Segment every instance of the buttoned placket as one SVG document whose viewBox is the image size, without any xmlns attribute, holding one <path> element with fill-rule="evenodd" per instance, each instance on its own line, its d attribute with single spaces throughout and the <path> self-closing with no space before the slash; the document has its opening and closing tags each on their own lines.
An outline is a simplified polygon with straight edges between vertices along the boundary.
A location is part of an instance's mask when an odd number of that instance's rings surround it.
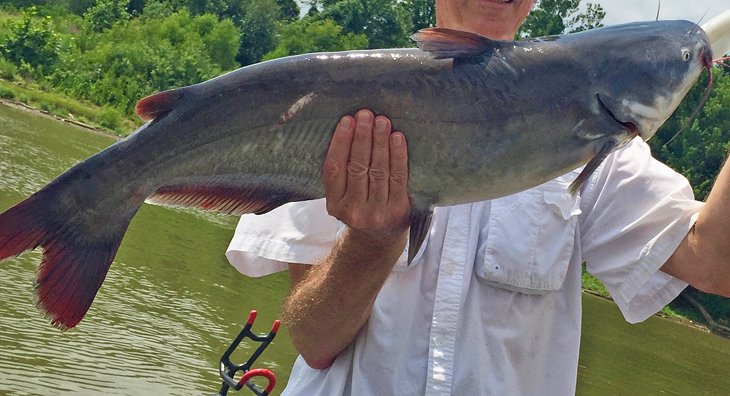
<svg viewBox="0 0 730 396">
<path fill-rule="evenodd" d="M 467 268 L 471 269 L 471 266 L 467 266 L 469 237 L 471 228 L 473 205 L 461 205 L 450 208 L 444 241 L 442 259 L 439 266 L 430 339 L 428 373 L 425 395 L 438 395 L 449 394 L 451 390 L 457 329 L 461 309 L 465 291 L 464 280 Z"/>
</svg>

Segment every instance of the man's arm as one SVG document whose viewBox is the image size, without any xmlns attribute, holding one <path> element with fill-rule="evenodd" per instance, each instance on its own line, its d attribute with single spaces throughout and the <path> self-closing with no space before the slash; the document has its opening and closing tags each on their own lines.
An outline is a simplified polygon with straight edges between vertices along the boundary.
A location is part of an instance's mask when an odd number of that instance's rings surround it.
<svg viewBox="0 0 730 396">
<path fill-rule="evenodd" d="M 343 116 L 332 138 L 323 169 L 323 180 L 328 212 L 349 226 L 329 254 L 317 265 L 310 268 L 295 264 L 288 265 L 293 287 L 282 308 L 282 316 L 289 329 L 294 346 L 312 368 L 328 368 L 340 352 L 350 344 L 369 317 L 376 297 L 405 246 L 410 208 L 407 190 L 407 151 L 404 136 L 399 132 L 392 132 L 389 120 L 381 116 L 375 118 L 370 111 L 362 110 L 355 117 Z"/>
<path fill-rule="evenodd" d="M 662 268 L 664 272 L 683 280 L 699 290 L 710 293 L 730 297 L 730 167 L 726 161 L 705 204 L 700 211 L 697 222 Z"/>
</svg>

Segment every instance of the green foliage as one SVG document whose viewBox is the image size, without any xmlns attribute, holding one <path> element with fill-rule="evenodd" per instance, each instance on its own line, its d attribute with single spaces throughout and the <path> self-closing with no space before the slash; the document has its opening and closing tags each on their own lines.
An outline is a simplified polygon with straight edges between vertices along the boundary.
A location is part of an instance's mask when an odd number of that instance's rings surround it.
<svg viewBox="0 0 730 396">
<path fill-rule="evenodd" d="M 140 18 L 131 20 L 124 24 L 118 24 L 112 29 L 83 38 L 84 43 L 78 51 L 66 53 L 62 58 L 63 66 L 51 77 L 56 87 L 74 96 L 88 100 L 96 104 L 114 106 L 130 114 L 137 100 L 154 92 L 197 83 L 213 77 L 236 65 L 234 58 L 238 39 L 238 31 L 229 20 L 221 22 L 211 15 L 193 16 L 184 9 L 159 20 Z"/>
<path fill-rule="evenodd" d="M 603 283 L 599 279 L 587 272 L 585 264 L 582 267 L 582 278 L 581 285 L 582 283 L 582 288 L 596 294 L 606 298 L 610 298 L 610 294 Z"/>
<path fill-rule="evenodd" d="M 162 1 L 150 0 L 145 4 L 141 18 L 146 19 L 159 19 L 164 18 L 174 13 L 176 9 L 173 5 L 166 1 Z"/>
<path fill-rule="evenodd" d="M 603 25 L 602 21 L 606 14 L 600 4 L 587 3 L 587 10 L 583 13 L 575 13 L 568 22 L 569 32 L 576 32 L 588 30 L 604 26 Z"/>
<path fill-rule="evenodd" d="M 0 85 L 0 98 L 5 99 L 14 99 L 16 96 L 15 91 L 13 91 L 13 90 Z"/>
<path fill-rule="evenodd" d="M 208 31 L 203 31 L 199 29 L 199 33 L 203 39 L 204 45 L 211 60 L 215 63 L 223 70 L 235 69 L 238 65 L 236 58 L 240 37 L 240 33 L 238 29 L 231 20 L 228 19 L 218 22 L 211 14 L 201 16 L 198 20 L 199 26 L 202 27 L 208 22 L 212 28 Z"/>
<path fill-rule="evenodd" d="M 57 35 L 50 26 L 50 18 L 46 17 L 39 20 L 35 19 L 36 11 L 35 7 L 30 7 L 25 12 L 22 20 L 13 27 L 10 34 L 0 46 L 0 53 L 4 58 L 18 66 L 29 68 L 41 75 L 45 72 L 53 70 L 60 53 L 60 41 Z"/>
<path fill-rule="evenodd" d="M 702 200 L 706 198 L 722 165 L 726 159 L 730 143 L 730 75 L 724 72 L 715 70 L 715 85 L 708 100 L 696 118 L 685 128 L 704 95 L 708 80 L 706 74 L 692 89 L 675 113 L 649 142 L 655 157 L 687 177 L 693 187 L 696 198 Z M 676 135 L 672 143 L 666 143 Z"/>
<path fill-rule="evenodd" d="M 96 0 L 69 0 L 68 5 L 69 11 L 77 15 L 83 15 L 87 10 L 93 6 Z"/>
<path fill-rule="evenodd" d="M 277 19 L 281 21 L 287 22 L 291 22 L 296 21 L 299 17 L 300 9 L 297 3 L 293 0 L 275 0 L 279 8 L 279 13 Z"/>
<path fill-rule="evenodd" d="M 389 48 L 413 46 L 408 37 L 412 31 L 411 18 L 397 0 L 330 0 L 323 2 L 324 8 L 318 16 L 324 19 L 330 19 L 342 26 L 344 33 L 363 34 L 368 38 L 369 48 Z"/>
<path fill-rule="evenodd" d="M 435 26 L 436 22 L 435 5 L 434 0 L 404 0 L 401 4 L 406 12 L 406 15 L 411 15 L 411 25 L 414 32 L 424 28 Z"/>
<path fill-rule="evenodd" d="M 229 7 L 226 1 L 222 0 L 190 0 L 187 5 L 188 9 L 192 14 L 197 15 L 208 13 L 216 15 L 223 15 L 227 11 Z"/>
<path fill-rule="evenodd" d="M 274 0 L 252 0 L 246 10 L 243 16 L 240 24 L 241 34 L 240 46 L 237 58 L 238 62 L 243 66 L 255 63 L 261 60 L 263 55 L 274 49 L 276 45 L 276 17 L 279 12 L 278 6 Z"/>
<path fill-rule="evenodd" d="M 129 1 L 125 0 L 98 0 L 95 4 L 84 13 L 84 18 L 91 30 L 95 32 L 100 32 L 110 28 L 116 23 L 128 20 L 130 17 L 126 7 Z"/>
<path fill-rule="evenodd" d="M 330 20 L 317 20 L 305 19 L 294 23 L 283 25 L 280 32 L 281 38 L 276 48 L 264 56 L 264 60 L 305 53 L 316 52 L 337 51 L 367 48 L 368 44 L 367 38 L 363 34 L 358 35 L 351 33 L 343 34 L 341 26 Z"/>
<path fill-rule="evenodd" d="M 126 8 L 128 13 L 134 16 L 142 14 L 144 10 L 144 6 L 145 0 L 129 0 Z"/>
<path fill-rule="evenodd" d="M 34 6 L 42 5 L 42 4 L 46 2 L 42 0 L 3 0 L 2 3 L 10 5 L 16 8 L 28 8 Z"/>
<path fill-rule="evenodd" d="M 531 12 L 518 32 L 517 37 L 537 37 L 581 31 L 603 26 L 601 21 L 605 16 L 605 12 L 599 4 L 588 3 L 586 13 L 579 13 L 579 6 L 582 0 L 539 0 L 536 4 L 535 8 Z"/>
<path fill-rule="evenodd" d="M 4 59 L 0 58 L 0 78 L 7 80 L 13 80 L 17 73 L 17 68 L 15 64 Z"/>
<path fill-rule="evenodd" d="M 104 106 L 98 115 L 97 120 L 100 125 L 105 128 L 111 130 L 117 130 L 120 125 L 120 121 L 122 117 L 118 110 L 109 106 Z"/>
</svg>

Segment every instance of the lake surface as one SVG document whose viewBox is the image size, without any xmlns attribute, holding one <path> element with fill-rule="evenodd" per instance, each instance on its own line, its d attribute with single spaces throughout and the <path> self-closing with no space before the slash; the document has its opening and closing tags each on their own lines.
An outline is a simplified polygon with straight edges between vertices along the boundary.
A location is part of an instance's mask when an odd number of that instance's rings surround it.
<svg viewBox="0 0 730 396">
<path fill-rule="evenodd" d="M 255 280 L 242 276 L 228 264 L 223 254 L 235 226 L 236 218 L 144 205 L 132 222 L 106 280 L 80 327 L 63 333 L 53 328 L 34 307 L 33 284 L 40 253 L 32 252 L 0 264 L 0 395 L 214 395 L 219 388 L 218 360 L 253 308 L 260 312 L 253 330 L 266 333 L 278 314 L 280 303 L 288 288 L 288 277 L 283 273 Z M 591 296 L 585 296 L 583 348 L 580 360 L 578 395 L 722 395 L 730 391 L 730 341 L 659 317 L 638 325 L 626 325 L 614 304 Z M 0 104 L 0 211 L 18 202 L 69 167 L 112 143 L 111 139 Z M 273 370 L 279 379 L 278 391 L 283 388 L 296 355 L 284 327 L 255 365 Z M 242 359 L 255 345 L 248 342 L 235 357 Z M 244 390 L 228 394 L 252 394 Z"/>
</svg>

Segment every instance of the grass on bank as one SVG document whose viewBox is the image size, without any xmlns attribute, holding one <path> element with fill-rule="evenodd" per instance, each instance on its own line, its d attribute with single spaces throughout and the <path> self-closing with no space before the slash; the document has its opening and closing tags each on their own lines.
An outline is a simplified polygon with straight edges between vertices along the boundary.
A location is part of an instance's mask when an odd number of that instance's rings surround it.
<svg viewBox="0 0 730 396">
<path fill-rule="evenodd" d="M 135 130 L 142 122 L 126 116 L 116 109 L 109 107 L 102 107 L 80 101 L 59 93 L 49 92 L 41 86 L 25 81 L 0 79 L 0 98 L 21 103 L 41 110 L 62 118 L 77 121 L 95 128 L 106 130 L 120 136 L 126 136 Z M 4 72 L 3 62 L 0 62 L 0 78 L 5 77 Z"/>
</svg>

